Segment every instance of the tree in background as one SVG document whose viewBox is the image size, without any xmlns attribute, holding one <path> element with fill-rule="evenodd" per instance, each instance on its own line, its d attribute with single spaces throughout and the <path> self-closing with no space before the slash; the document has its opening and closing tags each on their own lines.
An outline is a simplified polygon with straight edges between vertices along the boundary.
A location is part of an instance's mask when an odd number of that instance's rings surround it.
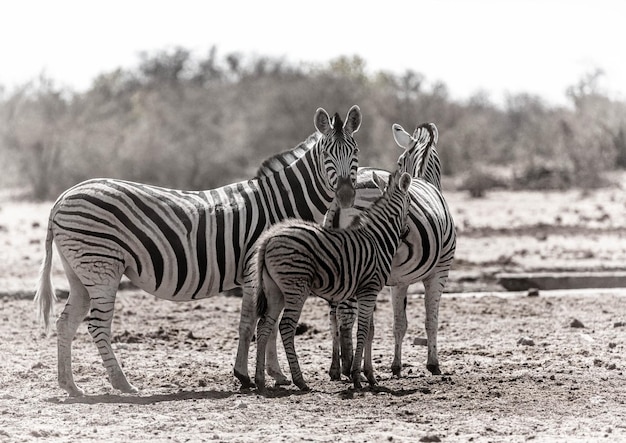
<svg viewBox="0 0 626 443">
<path fill-rule="evenodd" d="M 363 109 L 364 121 L 357 135 L 361 165 L 393 168 L 399 153 L 390 133 L 393 122 L 408 128 L 427 121 L 436 122 L 440 133 L 438 148 L 445 174 L 465 177 L 478 194 L 495 185 L 528 188 L 592 187 L 602 182 L 606 170 L 626 166 L 626 103 L 610 100 L 598 87 L 599 72 L 588 75 L 567 91 L 572 108 L 550 107 L 537 97 L 524 94 L 510 97 L 503 106 L 494 105 L 486 92 L 480 92 L 466 102 L 452 101 L 443 82 L 429 83 L 421 73 L 410 70 L 400 75 L 385 72 L 367 73 L 365 61 L 359 57 L 339 57 L 321 65 L 293 65 L 268 57 L 246 57 L 236 52 L 220 57 L 215 47 L 198 59 L 184 48 L 141 54 L 137 68 L 102 73 L 85 92 L 66 91 L 44 77 L 13 91 L 0 93 L 0 159 L 5 167 L 1 185 L 28 187 L 35 199 L 54 198 L 65 189 L 85 179 L 106 176 L 186 189 L 207 189 L 251 177 L 264 158 L 295 146 L 313 132 L 313 115 L 318 106 L 340 114 L 356 103 Z M 492 171 L 499 169 L 513 171 L 508 181 L 494 180 Z"/>
</svg>

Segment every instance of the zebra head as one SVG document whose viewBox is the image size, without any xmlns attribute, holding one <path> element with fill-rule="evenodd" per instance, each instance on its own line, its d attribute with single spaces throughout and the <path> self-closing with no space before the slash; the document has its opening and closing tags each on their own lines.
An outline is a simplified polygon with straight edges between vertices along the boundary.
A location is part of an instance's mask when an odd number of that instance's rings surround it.
<svg viewBox="0 0 626 443">
<path fill-rule="evenodd" d="M 355 187 L 357 178 L 358 162 L 358 146 L 352 135 L 359 130 L 361 122 L 361 113 L 359 106 L 355 105 L 350 108 L 344 123 L 336 112 L 332 119 L 324 109 L 318 107 L 314 119 L 315 127 L 321 135 L 316 145 L 323 161 L 323 167 L 327 183 L 330 188 L 334 193 L 341 207 L 345 208 L 353 206 L 355 195 Z"/>
<path fill-rule="evenodd" d="M 438 154 L 435 148 L 438 140 L 438 130 L 434 123 L 425 123 L 417 126 L 412 136 L 407 133 L 400 124 L 394 124 L 392 128 L 394 139 L 399 146 L 406 151 L 398 158 L 398 171 L 407 172 L 413 176 L 423 178 L 440 189 L 441 166 Z"/>
</svg>

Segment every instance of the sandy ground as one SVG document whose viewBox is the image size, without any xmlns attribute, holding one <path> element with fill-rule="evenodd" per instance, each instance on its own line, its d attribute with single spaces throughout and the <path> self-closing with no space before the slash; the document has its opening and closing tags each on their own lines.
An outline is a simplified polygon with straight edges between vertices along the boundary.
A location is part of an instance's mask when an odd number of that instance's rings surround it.
<svg viewBox="0 0 626 443">
<path fill-rule="evenodd" d="M 111 389 L 95 347 L 83 324 L 74 342 L 74 375 L 88 396 L 71 400 L 56 384 L 56 335 L 45 336 L 35 320 L 32 292 L 41 258 L 49 204 L 15 202 L 5 195 L 0 202 L 0 441 L 260 441 L 513 441 L 626 441 L 626 290 L 542 291 L 537 298 L 523 293 L 502 293 L 495 279 L 499 272 L 538 270 L 591 270 L 624 269 L 626 198 L 624 191 L 618 188 L 591 193 L 493 193 L 483 200 L 472 200 L 460 193 L 447 194 L 459 228 L 457 261 L 440 311 L 439 354 L 444 376 L 432 376 L 425 370 L 426 348 L 413 342 L 424 336 L 421 285 L 413 286 L 409 302 L 409 330 L 404 341 L 403 378 L 391 378 L 390 367 L 393 351 L 391 305 L 387 289 L 381 294 L 375 316 L 377 328 L 373 355 L 380 386 L 355 392 L 347 381 L 329 381 L 330 349 L 326 302 L 315 298 L 307 301 L 301 320 L 304 332 L 295 339 L 301 365 L 312 392 L 301 393 L 294 387 L 272 388 L 264 395 L 241 389 L 231 373 L 236 351 L 240 299 L 221 295 L 201 302 L 175 303 L 158 300 L 142 292 L 120 291 L 113 328 L 114 347 L 131 382 L 141 389 L 139 395 L 121 395 Z M 66 287 L 57 261 L 54 276 L 58 287 Z M 281 353 L 283 371 L 289 370 Z"/>
</svg>

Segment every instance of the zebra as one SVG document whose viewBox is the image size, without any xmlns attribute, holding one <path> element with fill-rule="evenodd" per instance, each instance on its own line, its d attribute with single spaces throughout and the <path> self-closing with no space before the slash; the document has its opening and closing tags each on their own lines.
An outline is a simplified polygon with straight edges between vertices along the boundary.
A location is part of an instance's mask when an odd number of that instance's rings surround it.
<svg viewBox="0 0 626 443">
<path fill-rule="evenodd" d="M 324 109 L 318 108 L 314 117 L 315 133 L 299 146 L 301 156 L 289 165 L 271 174 L 205 191 L 184 191 L 113 179 L 95 179 L 80 183 L 62 194 L 51 208 L 45 243 L 45 253 L 35 298 L 44 326 L 47 330 L 55 297 L 50 277 L 53 240 L 57 247 L 70 287 L 68 300 L 56 323 L 58 338 L 58 384 L 72 396 L 82 396 L 83 392 L 74 381 L 71 366 L 71 342 L 80 323 L 89 311 L 88 329 L 98 349 L 112 386 L 125 393 L 137 393 L 137 388 L 129 383 L 111 347 L 111 326 L 117 289 L 124 273 L 137 287 L 162 299 L 184 301 L 205 298 L 242 285 L 244 270 L 252 257 L 255 243 L 263 231 L 280 220 L 292 217 L 321 221 L 334 197 L 344 206 L 353 205 L 358 164 L 358 147 L 352 135 L 360 128 L 361 113 L 356 105 L 349 110 L 345 124 L 336 113 L 332 119 Z"/>
<path fill-rule="evenodd" d="M 295 330 L 304 302 L 312 293 L 334 303 L 353 296 L 358 302 L 358 321 L 357 344 L 351 370 L 352 378 L 355 388 L 360 388 L 361 363 L 366 339 L 370 344 L 369 329 L 377 295 L 385 284 L 391 271 L 391 262 L 407 226 L 409 203 L 408 193 L 411 182 L 410 174 L 397 172 L 389 175 L 386 189 L 381 197 L 360 215 L 358 221 L 348 229 L 329 229 L 314 223 L 298 220 L 287 220 L 273 226 L 262 236 L 257 245 L 255 267 L 257 278 L 257 313 L 260 319 L 257 325 L 257 360 L 255 380 L 258 389 L 262 391 L 265 385 L 265 366 L 266 346 L 270 335 L 280 314 L 284 310 L 279 327 L 294 384 L 302 390 L 309 389 L 302 375 L 294 347 Z M 370 385 L 376 384 L 371 359 L 366 358 L 364 371 Z"/>
<path fill-rule="evenodd" d="M 397 145 L 404 150 L 397 162 L 397 171 L 408 172 L 415 178 L 424 180 L 441 190 L 440 177 L 441 165 L 435 148 L 438 140 L 438 131 L 436 125 L 432 123 L 425 123 L 417 126 L 412 136 L 406 132 L 400 124 L 392 124 L 392 134 Z M 348 376 L 352 357 L 352 330 L 356 315 L 356 302 L 352 299 L 348 299 L 337 305 L 331 304 L 329 315 L 333 340 L 332 360 L 329 374 L 332 380 L 339 380 L 341 376 L 341 367 L 345 368 L 343 374 Z M 345 209 L 332 205 L 325 217 L 333 216 L 333 227 L 344 228 L 354 222 L 359 210 L 351 207 Z M 395 375 L 399 375 L 397 368 L 401 368 L 401 342 L 405 332 L 394 329 L 396 340 L 395 357 L 392 366 Z M 399 305 L 394 297 L 394 326 L 401 327 L 403 318 L 406 332 L 406 321 L 405 304 Z M 325 219 L 325 223 L 329 225 L 331 221 Z M 361 194 L 362 199 L 368 198 Z"/>
<path fill-rule="evenodd" d="M 398 123 L 392 126 L 395 142 L 406 151 L 398 160 L 398 168 L 417 176 L 417 158 L 421 156 L 421 179 L 413 180 L 410 191 L 411 205 L 408 222 L 410 232 L 400 246 L 392 263 L 392 272 L 387 283 L 391 288 L 394 317 L 394 356 L 391 367 L 393 376 L 400 377 L 402 368 L 402 342 L 407 330 L 406 308 L 408 286 L 422 281 L 425 288 L 425 324 L 428 345 L 427 368 L 433 375 L 441 375 L 437 350 L 438 311 L 441 297 L 453 261 L 456 245 L 456 233 L 453 219 L 441 189 L 441 166 L 437 150 L 438 132 L 435 124 L 427 123 L 417 127 L 411 137 Z M 339 356 L 339 335 L 345 348 L 343 365 L 344 369 L 351 368 L 351 332 L 354 321 L 354 310 L 345 304 L 339 311 L 341 327 L 337 328 L 334 311 L 331 304 L 330 320 L 333 339 L 333 359 L 330 370 L 331 379 L 339 379 L 341 375 Z M 374 173 L 384 176 L 387 172 L 379 169 L 363 167 L 359 169 L 354 207 L 361 210 L 371 205 L 380 193 L 372 178 Z M 285 380 L 277 361 L 270 360 L 268 364 L 273 367 L 278 379 Z M 268 357 L 275 355 L 275 342 L 270 339 Z M 419 153 L 428 150 L 427 156 Z"/>
</svg>

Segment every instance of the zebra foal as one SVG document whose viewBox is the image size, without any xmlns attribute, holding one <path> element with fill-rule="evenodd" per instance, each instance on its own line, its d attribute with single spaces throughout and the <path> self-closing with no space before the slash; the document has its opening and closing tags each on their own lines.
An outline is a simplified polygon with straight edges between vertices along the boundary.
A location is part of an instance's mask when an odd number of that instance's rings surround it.
<svg viewBox="0 0 626 443">
<path fill-rule="evenodd" d="M 357 222 L 347 229 L 335 230 L 305 221 L 288 220 L 273 226 L 258 241 L 256 256 L 256 268 L 257 312 L 260 318 L 257 327 L 257 361 L 255 379 L 258 389 L 263 390 L 265 385 L 265 360 L 267 343 L 277 320 L 284 308 L 279 326 L 293 381 L 302 390 L 309 390 L 299 366 L 294 344 L 295 329 L 304 303 L 308 296 L 313 294 L 335 303 L 351 297 L 357 299 L 358 319 L 357 346 L 351 369 L 352 380 L 356 388 L 360 388 L 361 363 L 377 296 L 384 285 L 391 271 L 391 261 L 406 229 L 409 204 L 408 192 L 411 182 L 410 174 L 396 172 L 390 175 L 385 190 L 372 206 L 362 212 Z M 366 358 L 364 371 L 369 384 L 376 384 L 371 360 Z"/>
<path fill-rule="evenodd" d="M 332 119 L 321 107 L 315 112 L 314 123 L 317 131 L 303 143 L 296 160 L 280 169 L 257 178 L 205 191 L 183 191 L 112 179 L 94 179 L 79 184 L 62 194 L 51 209 L 45 244 L 45 254 L 35 299 L 47 329 L 55 298 L 51 282 L 52 244 L 56 244 L 70 287 L 68 300 L 57 321 L 58 383 L 71 396 L 81 396 L 83 392 L 74 381 L 71 364 L 71 344 L 79 325 L 89 313 L 88 330 L 96 345 L 113 387 L 125 393 L 136 393 L 138 389 L 128 382 L 111 346 L 111 327 L 117 290 L 122 275 L 126 275 L 136 286 L 160 298 L 175 301 L 185 301 L 209 297 L 244 284 L 244 272 L 254 253 L 254 245 L 263 231 L 276 222 L 293 217 L 321 221 L 334 197 L 344 206 L 353 204 L 358 162 L 358 149 L 352 134 L 360 127 L 361 115 L 359 106 L 352 106 L 344 123 L 336 113 Z"/>
</svg>

